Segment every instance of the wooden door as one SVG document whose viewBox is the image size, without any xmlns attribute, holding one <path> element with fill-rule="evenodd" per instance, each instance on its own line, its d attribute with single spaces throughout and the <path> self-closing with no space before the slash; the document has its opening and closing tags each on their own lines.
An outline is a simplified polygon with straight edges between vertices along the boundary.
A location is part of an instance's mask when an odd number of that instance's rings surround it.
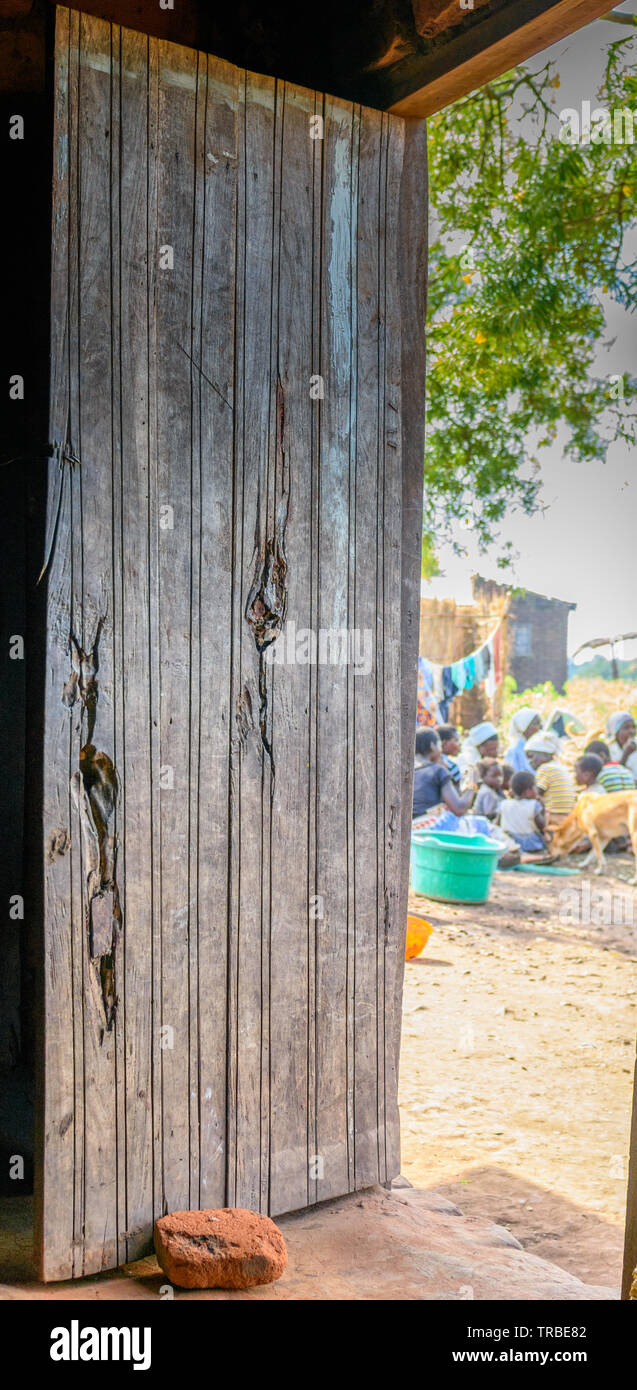
<svg viewBox="0 0 637 1390">
<path fill-rule="evenodd" d="M 48 640 L 44 721 L 44 1045 L 39 1150 L 38 1225 L 43 1278 L 80 1277 L 149 1251 L 154 1218 L 170 1210 L 236 1204 L 277 1214 L 392 1177 L 400 1168 L 396 1088 L 406 890 L 407 835 L 415 705 L 422 469 L 425 164 L 424 127 L 235 68 L 214 58 L 59 8 L 56 26 L 50 438 L 59 445 L 50 463 L 47 529 Z"/>
</svg>

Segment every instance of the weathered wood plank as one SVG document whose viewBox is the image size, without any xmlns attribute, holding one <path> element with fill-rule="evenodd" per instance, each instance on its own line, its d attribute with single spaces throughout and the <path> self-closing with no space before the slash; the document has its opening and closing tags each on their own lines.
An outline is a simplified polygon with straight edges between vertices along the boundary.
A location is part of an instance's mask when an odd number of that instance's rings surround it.
<svg viewBox="0 0 637 1390">
<path fill-rule="evenodd" d="M 237 1034 L 236 1151 L 234 1155 L 237 1204 L 259 1209 L 262 1203 L 262 1094 L 266 1079 L 263 1069 L 262 1001 L 263 973 L 267 959 L 267 934 L 263 920 L 263 799 L 270 791 L 271 761 L 267 747 L 267 710 L 262 697 L 262 659 L 258 651 L 254 624 L 246 616 L 261 587 L 267 562 L 268 524 L 268 432 L 272 384 L 270 378 L 270 342 L 272 307 L 273 201 L 273 125 L 275 113 L 275 90 L 273 81 L 247 74 L 245 98 L 245 156 L 243 266 L 237 271 L 243 278 L 242 400 L 238 425 L 240 443 L 234 465 L 242 471 L 242 513 L 235 581 L 241 587 L 240 632 L 240 685 L 233 714 L 238 735 L 239 781 L 239 906 L 237 948 Z"/>
<path fill-rule="evenodd" d="M 230 498 L 232 584 L 231 599 L 229 745 L 228 860 L 227 995 L 226 1092 L 226 1203 L 236 1205 L 238 1120 L 237 1113 L 238 1076 L 239 962 L 241 839 L 241 763 L 243 744 L 253 721 L 251 699 L 242 689 L 242 634 L 244 618 L 244 587 L 235 581 L 236 567 L 242 565 L 243 549 L 242 524 L 244 486 L 242 460 L 245 377 L 244 362 L 244 320 L 246 233 L 245 162 L 246 74 L 242 73 L 238 84 L 237 99 L 237 130 L 241 133 L 237 145 L 237 196 L 235 216 L 234 298 L 235 302 L 233 384 L 232 484 Z"/>
<path fill-rule="evenodd" d="M 123 783 L 125 714 L 124 693 L 125 652 L 124 643 L 123 545 L 124 489 L 122 449 L 121 302 L 121 227 L 122 223 L 121 176 L 122 133 L 121 128 L 121 28 L 111 26 L 110 213 L 111 265 L 111 423 L 113 467 L 112 490 L 113 618 L 113 673 L 114 763 L 119 779 L 119 792 L 114 809 L 111 828 L 115 839 L 117 859 L 117 878 L 121 924 L 125 921 L 123 899 L 125 895 L 126 871 L 124 860 L 125 820 Z M 116 1185 L 116 1239 L 118 1264 L 126 1260 L 128 1243 L 124 1233 L 127 1228 L 125 1217 L 127 1205 L 126 1122 L 126 1005 L 125 944 L 121 930 L 117 945 L 118 1002 L 114 1026 Z"/>
<path fill-rule="evenodd" d="M 121 242 L 126 251 L 118 266 L 118 296 L 121 308 L 119 385 L 121 408 L 122 489 L 121 497 L 123 740 L 120 774 L 122 781 L 121 873 L 124 887 L 123 996 L 123 1026 L 125 1030 L 125 1074 L 120 1085 L 125 1097 L 126 1174 L 126 1259 L 140 1258 L 148 1246 L 148 1212 L 153 1210 L 153 1029 L 158 1026 L 153 1017 L 152 828 L 152 720 L 150 716 L 149 489 L 148 429 L 149 407 L 149 354 L 147 318 L 154 266 L 148 252 L 148 157 L 147 102 L 148 40 L 125 30 L 121 32 Z"/>
<path fill-rule="evenodd" d="M 191 365 L 187 356 L 191 339 L 193 248 L 194 154 L 196 119 L 196 53 L 159 42 L 159 125 L 157 214 L 159 249 L 156 312 L 157 348 L 157 470 L 159 511 L 152 523 L 159 531 L 159 628 L 154 637 L 160 648 L 160 740 L 161 996 L 163 1128 L 162 1143 L 163 1201 L 167 1211 L 188 1207 L 190 1182 L 189 1091 L 189 937 L 193 904 L 189 896 L 190 795 L 189 788 L 191 726 L 189 714 L 191 611 L 191 488 L 192 466 L 191 406 Z"/>
<path fill-rule="evenodd" d="M 321 410 L 322 404 L 321 356 L 322 288 L 322 186 L 323 182 L 325 97 L 317 92 L 315 96 L 313 125 L 312 206 L 311 369 L 313 382 L 309 464 L 310 468 L 309 507 L 310 511 L 309 604 L 309 628 L 316 634 L 319 623 L 319 530 Z M 307 967 L 308 975 L 307 1078 L 307 1120 L 308 1202 L 319 1201 L 319 1156 L 317 1152 L 317 1091 L 316 1068 L 317 1044 L 317 1012 L 316 1008 L 318 925 L 323 915 L 323 899 L 319 891 L 317 874 L 318 832 L 318 773 L 316 752 L 318 731 L 318 667 L 315 662 L 309 668 L 307 833 L 308 837 L 308 877 L 307 881 L 308 913 Z"/>
<path fill-rule="evenodd" d="M 198 882 L 199 912 L 199 1003 L 200 1206 L 223 1204 L 226 1197 L 226 1143 L 227 1027 L 229 795 L 230 746 L 234 731 L 230 699 L 233 567 L 232 529 L 235 323 L 235 226 L 238 190 L 239 127 L 239 70 L 208 58 L 205 148 L 204 240 L 199 284 L 195 291 L 201 295 L 201 339 L 197 347 L 201 371 L 198 376 L 201 451 L 200 574 L 200 725 Z"/>
<path fill-rule="evenodd" d="M 317 921 L 317 975 L 316 996 L 317 1030 L 316 1080 L 317 1094 L 317 1152 L 324 1172 L 317 1189 L 321 1199 L 349 1189 L 347 1012 L 348 885 L 347 804 L 347 667 L 337 658 L 319 661 L 317 685 L 318 723 L 316 754 L 318 767 L 317 856 L 317 885 L 324 902 L 324 917 Z M 345 102 L 327 102 L 324 133 L 323 268 L 321 340 L 321 371 L 325 384 L 325 398 L 322 402 L 318 555 L 319 559 L 319 632 L 342 633 L 348 625 L 349 525 L 349 450 L 351 361 L 352 107 Z"/>
<path fill-rule="evenodd" d="M 75 1080 L 74 1142 L 75 1146 L 74 1189 L 74 1242 L 72 1256 L 74 1277 L 82 1273 L 84 1260 L 85 1167 L 84 1004 L 86 942 L 85 891 L 83 880 L 83 847 L 75 807 L 70 799 L 71 857 L 71 916 L 73 947 L 73 995 L 72 1024 L 74 1036 Z M 80 14 L 70 13 L 69 77 L 69 181 L 68 314 L 68 438 L 70 450 L 80 447 L 79 416 L 79 158 L 81 125 L 78 107 L 79 81 Z M 68 630 L 65 634 L 67 655 L 66 679 L 70 673 L 71 651 L 69 634 L 82 608 L 82 529 L 81 480 L 77 465 L 66 468 L 69 489 L 70 579 Z M 68 777 L 69 785 L 78 768 L 82 739 L 78 713 L 67 713 L 71 732 Z"/>
<path fill-rule="evenodd" d="M 111 217 L 111 42 L 110 27 L 82 14 L 79 29 L 79 70 L 77 116 L 80 126 L 78 169 L 78 418 L 77 451 L 82 462 L 77 469 L 80 488 L 81 584 L 77 586 L 72 629 L 85 654 L 91 652 L 96 671 L 95 686 L 82 707 L 82 694 L 73 709 L 80 721 L 82 750 L 74 772 L 79 798 L 74 817 L 75 836 L 82 845 L 84 1052 L 84 1274 L 111 1267 L 117 1260 L 117 1161 L 115 1043 L 115 1004 L 121 960 L 118 949 L 115 892 L 107 888 L 99 864 L 114 833 L 114 823 L 105 816 L 102 837 L 92 780 L 102 758 L 115 765 L 113 628 L 114 614 L 112 382 Z M 90 848 L 86 821 L 92 815 L 100 849 Z M 99 885 L 93 886 L 93 855 L 97 857 Z M 95 65 L 95 54 L 103 60 L 105 71 Z"/>
<path fill-rule="evenodd" d="M 158 213 L 160 126 L 160 48 L 157 42 L 149 41 L 147 53 L 147 234 L 146 256 L 148 293 L 146 313 L 148 392 L 147 458 L 148 462 L 148 575 L 150 681 L 148 695 L 148 716 L 150 731 L 151 847 L 150 880 L 152 927 L 152 1021 L 151 1052 L 153 1149 L 152 1166 L 154 1216 L 164 1212 L 163 1160 L 164 1100 L 162 1080 L 162 929 L 161 792 L 160 647 L 158 639 L 160 624 L 160 531 L 158 523 L 160 502 L 158 427 L 158 368 L 162 345 L 159 339 L 156 308 L 160 273 L 159 250 L 162 239 Z"/>
<path fill-rule="evenodd" d="M 356 1131 L 355 1180 L 357 1186 L 379 1181 L 379 1138 L 378 1087 L 380 1058 L 377 998 L 378 917 L 380 853 L 377 820 L 378 786 L 375 750 L 379 715 L 380 677 L 376 658 L 382 635 L 378 615 L 376 585 L 369 577 L 377 562 L 378 536 L 380 378 L 379 373 L 379 343 L 381 327 L 378 232 L 380 203 L 382 116 L 370 113 L 361 125 L 358 157 L 360 164 L 357 239 L 360 250 L 357 281 L 358 305 L 358 338 L 355 546 L 358 563 L 355 571 L 353 621 L 360 634 L 361 651 L 370 661 L 354 679 L 355 721 L 353 744 L 355 757 L 354 826 L 355 864 L 355 1001 L 354 1095 Z"/>
<path fill-rule="evenodd" d="M 283 630 L 272 648 L 271 686 L 274 775 L 271 842 L 270 1071 L 271 1140 L 269 1209 L 274 1213 L 308 1201 L 308 1077 L 307 1066 L 308 1004 L 308 826 L 298 808 L 307 806 L 309 791 L 308 722 L 310 706 L 310 670 L 307 641 L 301 635 L 311 627 L 311 445 L 313 402 L 310 396 L 312 357 L 313 219 L 313 170 L 316 144 L 310 137 L 310 118 L 314 113 L 314 94 L 286 85 L 282 102 L 279 279 L 273 376 L 276 382 L 274 436 L 274 499 L 284 524 L 287 571 L 287 613 Z"/>
<path fill-rule="evenodd" d="M 200 1189 L 199 1000 L 199 926 L 200 922 L 199 833 L 202 698 L 200 677 L 201 661 L 201 553 L 202 443 L 200 409 L 201 380 L 200 367 L 202 328 L 202 310 L 199 275 L 204 246 L 205 147 L 207 98 L 207 61 L 205 55 L 195 54 L 195 95 L 192 216 L 192 253 L 190 299 L 190 333 L 184 347 L 190 361 L 190 422 L 191 444 L 190 493 L 190 652 L 188 686 L 189 763 L 188 772 L 188 897 L 189 909 L 188 942 L 188 1117 L 189 1139 L 189 1207 L 198 1206 Z"/>
<path fill-rule="evenodd" d="M 400 737 L 397 715 L 401 698 L 401 613 L 397 598 L 401 581 L 402 517 L 395 499 L 400 495 L 402 464 L 400 423 L 402 378 L 400 273 L 395 253 L 398 237 L 404 146 L 404 125 L 387 115 L 384 119 L 386 142 L 385 200 L 378 223 L 384 229 L 380 247 L 382 262 L 384 346 L 383 407 L 381 442 L 383 455 L 382 522 L 382 551 L 379 557 L 379 572 L 382 577 L 382 607 L 383 649 L 382 694 L 384 720 L 383 813 L 382 831 L 384 916 L 382 942 L 379 935 L 379 962 L 382 948 L 383 982 L 379 990 L 378 1011 L 384 1034 L 384 1084 L 379 1124 L 384 1140 L 381 1155 L 381 1177 L 390 1180 L 400 1172 L 399 1120 L 397 1099 L 400 1032 L 400 1003 L 403 977 L 406 912 L 402 911 L 400 892 L 401 860 L 400 819 L 401 794 Z"/>
</svg>

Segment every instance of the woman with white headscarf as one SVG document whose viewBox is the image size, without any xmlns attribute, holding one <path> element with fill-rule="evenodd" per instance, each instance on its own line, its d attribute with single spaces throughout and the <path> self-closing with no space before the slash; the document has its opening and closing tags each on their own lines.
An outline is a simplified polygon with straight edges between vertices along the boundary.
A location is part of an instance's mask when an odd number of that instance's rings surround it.
<svg viewBox="0 0 637 1390">
<path fill-rule="evenodd" d="M 466 736 L 461 747 L 460 753 L 457 758 L 457 764 L 461 771 L 463 785 L 477 781 L 477 765 L 484 758 L 496 758 L 498 753 L 498 733 L 496 727 L 489 721 L 485 721 L 471 728 Z"/>
<path fill-rule="evenodd" d="M 526 756 L 525 747 L 527 740 L 541 729 L 542 723 L 541 718 L 536 711 L 529 706 L 524 706 L 515 713 L 510 722 L 508 734 L 510 744 L 505 754 L 505 760 L 512 765 L 514 772 L 521 771 L 532 771 L 531 765 Z"/>
<path fill-rule="evenodd" d="M 630 711 L 616 711 L 607 718 L 606 729 L 611 761 L 619 763 L 628 769 L 637 783 L 637 744 L 635 737 L 637 731 L 635 721 Z"/>
</svg>

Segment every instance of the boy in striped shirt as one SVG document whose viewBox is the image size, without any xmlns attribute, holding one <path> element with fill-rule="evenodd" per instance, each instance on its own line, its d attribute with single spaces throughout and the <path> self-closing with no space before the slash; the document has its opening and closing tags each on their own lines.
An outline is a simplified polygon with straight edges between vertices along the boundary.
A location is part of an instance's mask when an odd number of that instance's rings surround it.
<svg viewBox="0 0 637 1390">
<path fill-rule="evenodd" d="M 585 747 L 585 754 L 594 754 L 601 758 L 603 766 L 596 779 L 598 784 L 608 793 L 619 791 L 635 789 L 635 779 L 628 768 L 619 763 L 610 760 L 610 751 L 607 745 L 601 741 L 594 740 Z"/>
<path fill-rule="evenodd" d="M 574 779 L 568 768 L 556 759 L 555 754 L 560 750 L 557 741 L 550 733 L 540 733 L 533 736 L 526 744 L 525 753 L 536 774 L 535 782 L 543 800 L 547 818 L 547 829 L 559 825 L 575 806 L 576 796 Z"/>
</svg>

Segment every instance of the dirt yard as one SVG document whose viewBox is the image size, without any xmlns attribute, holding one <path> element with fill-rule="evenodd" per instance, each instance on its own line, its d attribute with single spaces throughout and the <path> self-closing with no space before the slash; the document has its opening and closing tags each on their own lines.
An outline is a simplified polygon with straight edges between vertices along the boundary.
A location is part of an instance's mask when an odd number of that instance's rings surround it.
<svg viewBox="0 0 637 1390">
<path fill-rule="evenodd" d="M 529 1252 L 548 1258 L 588 1283 L 620 1288 L 631 1097 L 637 1023 L 637 890 L 626 885 L 633 871 L 632 857 L 610 858 L 607 877 L 551 877 L 513 871 L 496 873 L 489 903 L 478 907 L 455 907 L 412 895 L 409 909 L 426 917 L 435 928 L 422 956 L 406 965 L 400 1095 L 404 1177 L 448 1197 L 469 1215 L 485 1216 L 509 1228 Z M 621 906 L 608 891 L 623 895 Z"/>
</svg>

